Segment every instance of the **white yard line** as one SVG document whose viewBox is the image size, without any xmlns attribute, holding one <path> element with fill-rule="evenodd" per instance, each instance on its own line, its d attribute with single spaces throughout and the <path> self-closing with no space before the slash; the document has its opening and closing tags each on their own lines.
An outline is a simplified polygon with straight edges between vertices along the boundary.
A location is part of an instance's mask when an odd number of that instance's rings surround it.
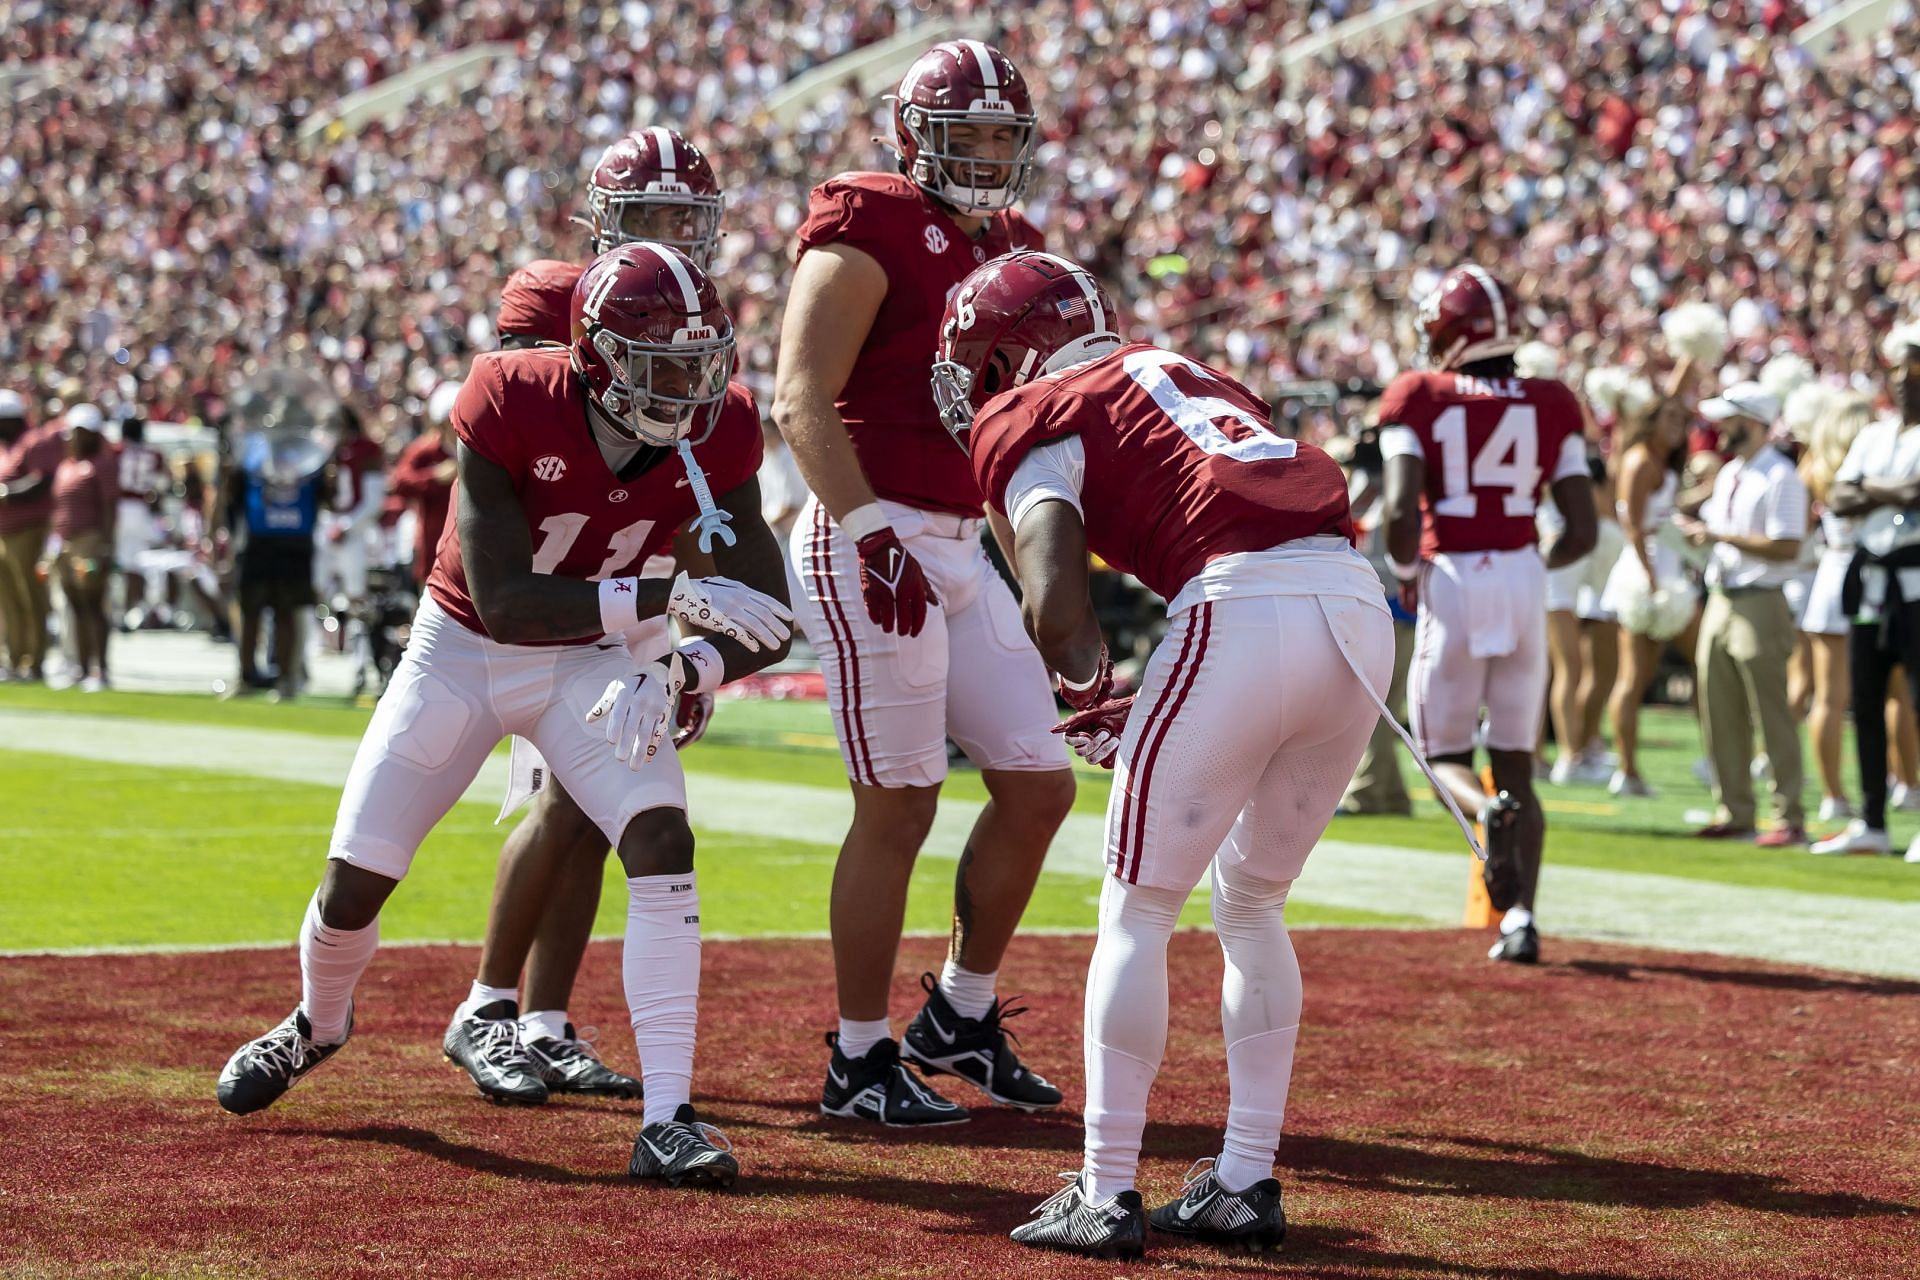
<svg viewBox="0 0 1920 1280">
<path fill-rule="evenodd" d="M 1549 861 L 1540 898 L 1544 933 L 1603 940 L 1906 977 L 1920 977 L 1920 904 L 1732 885 L 1674 877 L 1554 865 Z M 351 739 L 280 731 L 166 723 L 119 717 L 0 711 L 0 742 L 21 749 L 124 765 L 189 768 L 297 783 L 338 786 L 348 770 L 357 744 Z M 1409 916 L 1442 927 L 1458 925 L 1465 893 L 1466 856 L 1333 840 L 1323 842 L 1292 893 L 1295 901 Z M 727 834 L 836 843 L 850 821 L 851 798 L 840 789 L 694 773 L 688 773 L 690 809 L 697 828 Z M 1101 871 L 1102 820 L 1088 813 L 1071 815 L 1048 860 L 1052 870 L 1096 876 Z M 943 803 L 926 853 L 956 859 L 981 805 L 953 798 Z M 506 776 L 504 756 L 490 759 L 464 801 L 497 809 Z"/>
</svg>

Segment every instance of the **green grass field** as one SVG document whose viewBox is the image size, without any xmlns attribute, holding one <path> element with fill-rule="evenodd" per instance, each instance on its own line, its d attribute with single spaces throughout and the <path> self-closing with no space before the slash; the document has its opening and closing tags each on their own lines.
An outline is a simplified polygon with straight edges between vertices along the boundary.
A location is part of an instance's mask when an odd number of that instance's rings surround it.
<svg viewBox="0 0 1920 1280">
<path fill-rule="evenodd" d="M 0 812 L 0 950 L 199 946 L 290 939 L 321 867 L 337 796 L 335 786 L 280 781 L 193 767 L 175 758 L 140 767 L 37 751 L 30 730 L 0 741 L 0 764 L 7 800 Z M 1893 859 L 1815 859 L 1803 852 L 1701 844 L 1685 837 L 1682 812 L 1709 802 L 1687 769 L 1698 748 L 1690 719 L 1658 711 L 1648 718 L 1650 778 L 1662 791 L 1655 800 L 1615 802 L 1598 788 L 1546 788 L 1552 864 L 1671 876 L 1684 880 L 1905 902 L 1920 901 L 1920 870 Z M 747 836 L 703 825 L 695 807 L 706 922 L 719 935 L 811 934 L 825 931 L 830 872 L 840 829 L 794 829 L 790 838 Z M 386 939 L 472 940 L 481 934 L 503 827 L 492 825 L 492 805 L 459 804 L 424 845 L 411 876 L 382 919 Z M 290 753 L 314 736 L 352 740 L 364 727 L 369 710 L 339 702 L 225 703 L 178 695 L 101 694 L 12 687 L 0 690 L 0 713 L 71 712 L 141 725 L 285 732 Z M 724 703 L 710 736 L 685 757 L 690 772 L 843 791 L 845 780 L 821 703 Z M 1431 803 L 1412 819 L 1340 818 L 1329 835 L 1339 841 L 1441 851 L 1461 848 L 1458 833 Z M 1026 920 L 1034 928 L 1091 930 L 1098 883 L 1079 870 L 1047 872 Z M 917 869 L 907 918 L 911 930 L 939 932 L 946 929 L 953 862 L 929 856 Z M 1288 917 L 1300 926 L 1411 923 L 1385 902 L 1378 912 L 1296 901 Z M 611 859 L 598 932 L 618 933 L 625 903 Z M 1075 811 L 1097 816 L 1104 808 L 1108 775 L 1085 769 Z M 978 774 L 958 770 L 946 793 L 963 801 L 986 799 Z M 1187 918 L 1204 923 L 1205 902 L 1197 896 Z"/>
</svg>

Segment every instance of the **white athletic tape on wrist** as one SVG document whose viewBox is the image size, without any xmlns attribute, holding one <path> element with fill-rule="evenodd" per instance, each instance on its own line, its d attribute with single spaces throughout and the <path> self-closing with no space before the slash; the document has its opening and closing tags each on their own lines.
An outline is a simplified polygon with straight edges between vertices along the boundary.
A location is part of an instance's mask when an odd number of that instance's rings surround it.
<svg viewBox="0 0 1920 1280">
<path fill-rule="evenodd" d="M 1419 562 L 1403 563 L 1388 556 L 1388 564 L 1394 576 L 1398 581 L 1405 582 L 1413 581 L 1419 574 Z"/>
<path fill-rule="evenodd" d="M 868 503 L 849 512 L 838 521 L 842 529 L 856 542 L 874 533 L 888 529 L 891 523 L 878 503 Z"/>
<path fill-rule="evenodd" d="M 717 648 L 707 639 L 695 639 L 679 645 L 676 651 L 684 664 L 685 683 L 682 689 L 683 693 L 709 692 L 720 687 L 725 681 L 724 662 Z"/>
<path fill-rule="evenodd" d="M 604 580 L 599 584 L 598 596 L 602 630 L 605 635 L 618 637 L 638 627 L 640 623 L 638 608 L 637 578 L 627 577 Z"/>
</svg>

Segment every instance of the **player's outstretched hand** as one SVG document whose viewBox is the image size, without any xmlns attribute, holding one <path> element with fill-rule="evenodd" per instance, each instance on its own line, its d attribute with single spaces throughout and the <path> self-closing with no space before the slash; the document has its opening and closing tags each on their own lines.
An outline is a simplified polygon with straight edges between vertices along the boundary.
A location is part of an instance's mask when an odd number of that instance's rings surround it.
<svg viewBox="0 0 1920 1280">
<path fill-rule="evenodd" d="M 861 590 L 870 618 L 886 632 L 909 636 L 917 636 L 925 625 L 929 606 L 940 603 L 917 561 L 902 545 L 891 527 L 865 535 L 856 544 L 860 560 Z"/>
<path fill-rule="evenodd" d="M 1119 749 L 1127 720 L 1133 707 L 1134 697 L 1130 695 L 1123 698 L 1113 699 L 1074 714 L 1055 726 L 1052 732 L 1064 735 L 1071 749 L 1089 763 L 1104 768 L 1112 768 Z"/>
<path fill-rule="evenodd" d="M 682 750 L 703 738 L 711 722 L 715 705 L 714 696 L 711 692 L 683 693 L 679 697 L 677 713 L 675 719 L 675 730 L 672 741 L 676 750 Z"/>
<path fill-rule="evenodd" d="M 690 578 L 683 570 L 674 581 L 666 613 L 698 629 L 724 635 L 756 653 L 763 648 L 776 648 L 791 637 L 792 611 L 779 600 L 725 577 Z"/>
<path fill-rule="evenodd" d="M 603 695 L 585 717 L 587 724 L 602 723 L 606 741 L 613 747 L 616 758 L 636 772 L 654 759 L 671 726 L 684 680 L 678 657 L 672 658 L 671 664 L 657 662 L 649 664 L 630 679 L 611 681 Z"/>
</svg>

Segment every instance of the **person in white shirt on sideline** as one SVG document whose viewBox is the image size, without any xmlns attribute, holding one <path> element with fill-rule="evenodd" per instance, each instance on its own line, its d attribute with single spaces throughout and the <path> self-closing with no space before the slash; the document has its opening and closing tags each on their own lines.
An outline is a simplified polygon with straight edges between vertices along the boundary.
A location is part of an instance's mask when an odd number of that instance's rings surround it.
<svg viewBox="0 0 1920 1280">
<path fill-rule="evenodd" d="M 1734 456 L 1720 471 L 1698 519 L 1684 519 L 1681 527 L 1693 544 L 1710 547 L 1707 581 L 1710 593 L 1701 624 L 1696 658 L 1705 743 L 1715 777 L 1716 820 L 1697 834 L 1707 839 L 1748 839 L 1765 848 L 1805 844 L 1801 746 L 1787 690 L 1787 669 L 1797 641 L 1793 619 L 1783 591 L 1807 532 L 1808 504 L 1805 486 L 1793 465 L 1767 439 L 1780 411 L 1780 399 L 1756 382 L 1741 382 L 1699 406 L 1703 416 L 1720 424 L 1721 439 Z M 1756 806 L 1751 772 L 1755 718 L 1771 763 L 1778 827 L 1756 837 Z"/>
<path fill-rule="evenodd" d="M 1843 832 L 1812 847 L 1818 854 L 1891 853 L 1885 815 L 1887 800 L 1887 743 L 1883 707 L 1890 675 L 1896 667 L 1905 667 L 1909 688 L 1920 689 L 1920 509 L 1920 320 L 1896 327 L 1882 343 L 1895 415 L 1860 431 L 1838 471 L 1828 501 L 1832 512 L 1855 521 L 1857 544 L 1842 593 L 1842 612 L 1852 619 L 1849 647 L 1857 750 L 1863 795 L 1861 814 Z M 1905 854 L 1908 863 L 1920 863 L 1920 837 Z"/>
</svg>

